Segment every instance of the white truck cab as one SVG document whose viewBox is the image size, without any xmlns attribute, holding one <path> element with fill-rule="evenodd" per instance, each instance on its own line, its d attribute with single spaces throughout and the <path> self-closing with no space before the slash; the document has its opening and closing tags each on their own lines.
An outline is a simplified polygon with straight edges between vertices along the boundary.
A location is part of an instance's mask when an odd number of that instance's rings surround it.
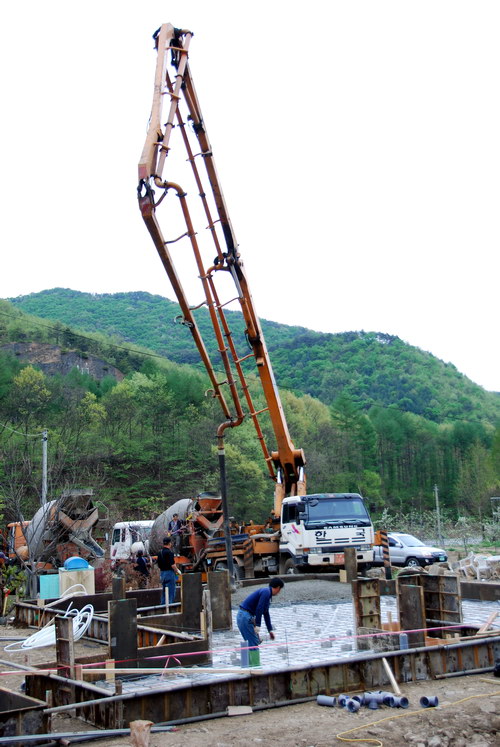
<svg viewBox="0 0 500 747">
<path fill-rule="evenodd" d="M 110 555 L 112 567 L 114 567 L 117 562 L 131 559 L 138 549 L 142 549 L 146 555 L 149 550 L 149 537 L 154 520 L 142 520 L 140 521 L 133 521 L 119 522 L 114 525 L 111 536 Z"/>
<path fill-rule="evenodd" d="M 344 549 L 351 547 L 355 548 L 358 564 L 364 566 L 371 564 L 373 560 L 374 529 L 362 496 L 356 493 L 319 493 L 302 496 L 295 496 L 284 499 L 282 506 L 280 550 L 283 572 L 290 573 L 315 567 L 344 566 Z"/>
</svg>

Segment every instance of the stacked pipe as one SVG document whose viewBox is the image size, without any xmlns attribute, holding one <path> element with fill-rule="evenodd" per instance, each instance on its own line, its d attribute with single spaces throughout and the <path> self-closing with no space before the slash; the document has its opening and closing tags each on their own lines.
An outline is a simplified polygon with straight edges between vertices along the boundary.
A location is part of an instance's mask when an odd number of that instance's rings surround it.
<svg viewBox="0 0 500 747">
<path fill-rule="evenodd" d="M 337 697 L 325 695 L 317 695 L 317 705 L 333 707 L 338 706 L 347 710 L 352 713 L 357 712 L 362 705 L 374 711 L 383 705 L 394 708 L 408 708 L 409 704 L 409 700 L 406 696 L 396 695 L 390 692 L 382 691 L 369 691 L 364 693 L 351 696 L 346 694 L 342 694 Z M 420 700 L 420 706 L 426 708 L 438 706 L 438 696 L 423 696 Z"/>
</svg>

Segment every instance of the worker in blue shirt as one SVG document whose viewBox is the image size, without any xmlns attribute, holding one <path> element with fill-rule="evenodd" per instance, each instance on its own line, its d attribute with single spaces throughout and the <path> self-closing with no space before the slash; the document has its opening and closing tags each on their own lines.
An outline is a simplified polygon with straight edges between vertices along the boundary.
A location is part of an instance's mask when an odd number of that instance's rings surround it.
<svg viewBox="0 0 500 747">
<path fill-rule="evenodd" d="M 237 616 L 237 625 L 244 641 L 248 641 L 249 646 L 254 647 L 258 646 L 261 641 L 259 636 L 261 623 L 263 617 L 270 635 L 271 641 L 275 639 L 269 612 L 269 607 L 273 596 L 275 596 L 280 592 L 284 585 L 283 581 L 279 578 L 273 578 L 270 582 L 268 587 L 259 589 L 251 593 L 241 604 Z"/>
</svg>

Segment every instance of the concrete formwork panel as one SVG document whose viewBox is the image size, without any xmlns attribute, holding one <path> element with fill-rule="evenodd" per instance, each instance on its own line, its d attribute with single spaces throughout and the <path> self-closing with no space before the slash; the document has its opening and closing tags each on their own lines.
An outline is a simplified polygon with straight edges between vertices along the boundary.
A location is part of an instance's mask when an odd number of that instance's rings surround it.
<svg viewBox="0 0 500 747">
<path fill-rule="evenodd" d="M 0 687 L 0 740 L 7 737 L 20 736 L 27 734 L 42 734 L 47 733 L 50 720 L 48 715 L 43 712 L 46 707 L 45 701 L 11 691 Z M 22 747 L 23 742 L 15 742 L 15 747 Z"/>
<path fill-rule="evenodd" d="M 366 654 L 341 661 L 337 660 L 320 664 L 269 671 L 256 670 L 250 674 L 233 675 L 223 679 L 187 683 L 176 687 L 159 688 L 120 695 L 102 697 L 101 701 L 78 706 L 78 702 L 94 701 L 98 688 L 89 689 L 88 685 L 75 681 L 74 685 L 78 711 L 88 721 L 98 727 L 117 728 L 136 719 L 150 719 L 160 723 L 209 714 L 225 714 L 229 705 L 269 706 L 307 698 L 314 698 L 319 694 L 334 694 L 375 689 L 385 689 L 391 685 L 381 661 L 383 656 L 387 659 L 396 679 L 402 682 L 426 680 L 440 674 L 463 672 L 465 667 L 474 669 L 484 666 L 491 666 L 500 654 L 500 634 L 486 638 L 469 640 L 443 646 L 433 646 L 379 654 Z M 52 691 L 56 706 L 60 685 L 68 681 L 56 675 L 30 675 L 27 681 L 28 694 L 33 697 L 44 697 L 47 690 Z M 116 712 L 120 712 L 121 723 L 117 723 Z M 121 702 L 121 712 L 116 706 Z"/>
</svg>

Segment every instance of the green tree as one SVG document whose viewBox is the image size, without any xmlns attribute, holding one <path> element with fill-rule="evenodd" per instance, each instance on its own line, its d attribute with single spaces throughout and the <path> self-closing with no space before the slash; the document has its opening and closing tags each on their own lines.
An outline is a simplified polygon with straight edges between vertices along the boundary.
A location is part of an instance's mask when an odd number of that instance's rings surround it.
<svg viewBox="0 0 500 747">
<path fill-rule="evenodd" d="M 230 513 L 239 521 L 263 521 L 270 512 L 273 506 L 273 499 L 274 490 L 273 483 L 265 480 L 261 469 L 257 463 L 248 459 L 236 446 L 226 443 L 225 447 L 228 491 L 228 501 Z M 212 452 L 215 458 L 216 451 L 215 446 Z"/>
<path fill-rule="evenodd" d="M 368 418 L 347 394 L 343 393 L 334 402 L 331 407 L 332 421 L 337 427 L 341 435 L 338 445 L 342 455 L 341 471 L 356 474 L 358 481 L 363 472 L 367 468 L 376 466 L 376 436 L 374 427 Z"/>
<path fill-rule="evenodd" d="M 484 514 L 490 511 L 489 499 L 496 482 L 494 471 L 488 451 L 480 442 L 476 441 L 469 447 L 466 458 L 461 461 L 456 489 L 459 496 L 459 508 L 464 512 L 471 513 L 477 515 L 482 523 Z"/>
<path fill-rule="evenodd" d="M 497 479 L 497 486 L 500 481 L 500 427 L 497 427 L 495 431 L 494 436 L 492 441 L 491 454 L 491 464 L 494 474 Z"/>
<path fill-rule="evenodd" d="M 31 366 L 26 366 L 15 376 L 10 393 L 10 408 L 12 419 L 20 424 L 26 434 L 32 429 L 39 428 L 42 416 L 46 413 L 51 394 L 49 389 L 46 385 L 45 375 Z"/>
</svg>

